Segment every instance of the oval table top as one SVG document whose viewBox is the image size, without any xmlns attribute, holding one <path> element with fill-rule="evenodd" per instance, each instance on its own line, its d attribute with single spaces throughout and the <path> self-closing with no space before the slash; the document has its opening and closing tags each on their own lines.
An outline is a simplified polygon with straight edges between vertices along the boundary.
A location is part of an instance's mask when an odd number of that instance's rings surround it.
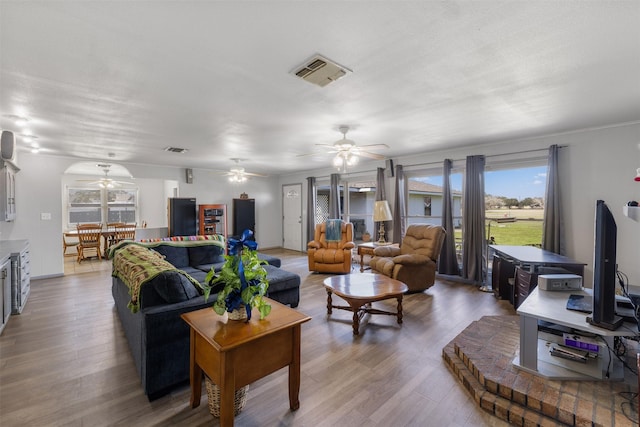
<svg viewBox="0 0 640 427">
<path fill-rule="evenodd" d="M 369 273 L 358 273 L 354 274 L 337 275 L 326 278 L 323 282 L 324 286 L 339 296 L 355 299 L 360 298 L 370 300 L 373 298 L 388 298 L 408 291 L 408 287 L 404 283 L 381 274 Z"/>
</svg>

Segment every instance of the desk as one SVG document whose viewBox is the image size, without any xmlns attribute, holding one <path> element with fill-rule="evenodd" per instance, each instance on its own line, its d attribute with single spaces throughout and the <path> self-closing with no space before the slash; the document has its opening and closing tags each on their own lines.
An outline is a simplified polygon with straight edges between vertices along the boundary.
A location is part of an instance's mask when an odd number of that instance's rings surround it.
<svg viewBox="0 0 640 427">
<path fill-rule="evenodd" d="M 203 371 L 220 389 L 220 426 L 233 426 L 234 418 L 234 394 L 236 390 L 284 367 L 289 366 L 289 394 L 290 410 L 297 410 L 299 406 L 301 324 L 310 320 L 308 316 L 272 300 L 268 300 L 272 308 L 271 313 L 263 320 L 259 320 L 259 315 L 255 309 L 249 322 L 228 320 L 227 316 L 219 316 L 210 307 L 180 315 L 190 325 L 190 373 L 191 395 L 190 404 L 192 408 L 199 406 L 201 398 Z"/>
<path fill-rule="evenodd" d="M 501 298 L 509 299 L 516 308 L 527 298 L 532 288 L 537 287 L 537 275 L 542 267 L 554 267 L 561 268 L 573 274 L 584 276 L 584 268 L 586 264 L 561 255 L 532 246 L 521 246 L 489 245 L 495 252 L 492 273 L 492 283 L 494 291 Z M 513 283 L 508 282 L 513 277 Z"/>
<path fill-rule="evenodd" d="M 545 291 L 535 288 L 520 306 L 517 311 L 520 316 L 520 348 L 519 355 L 513 360 L 513 364 L 517 367 L 537 375 L 556 380 L 584 380 L 605 379 L 609 357 L 613 358 L 610 380 L 625 378 L 622 365 L 613 355 L 609 356 L 608 351 L 604 342 L 599 343 L 602 349 L 598 358 L 589 361 L 585 364 L 564 359 L 550 355 L 547 342 L 555 337 L 548 336 L 543 339 L 538 336 L 538 319 L 577 330 L 601 336 L 609 341 L 615 336 L 635 336 L 637 327 L 630 323 L 625 323 L 619 330 L 612 331 L 590 325 L 586 320 L 587 314 L 566 309 L 566 303 L 570 294 L 592 295 L 591 289 L 585 289 L 578 291 Z M 560 342 L 563 337 L 556 337 Z"/>
</svg>

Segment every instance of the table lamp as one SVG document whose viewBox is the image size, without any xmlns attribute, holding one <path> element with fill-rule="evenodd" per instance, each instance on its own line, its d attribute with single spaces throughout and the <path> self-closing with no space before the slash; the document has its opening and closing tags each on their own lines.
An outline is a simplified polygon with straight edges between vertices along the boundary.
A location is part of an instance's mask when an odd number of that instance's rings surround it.
<svg viewBox="0 0 640 427">
<path fill-rule="evenodd" d="M 389 205 L 385 199 L 381 201 L 375 201 L 374 206 L 373 218 L 374 222 L 380 222 L 379 237 L 378 244 L 386 244 L 385 237 L 384 221 L 388 221 L 392 220 L 392 217 Z"/>
</svg>

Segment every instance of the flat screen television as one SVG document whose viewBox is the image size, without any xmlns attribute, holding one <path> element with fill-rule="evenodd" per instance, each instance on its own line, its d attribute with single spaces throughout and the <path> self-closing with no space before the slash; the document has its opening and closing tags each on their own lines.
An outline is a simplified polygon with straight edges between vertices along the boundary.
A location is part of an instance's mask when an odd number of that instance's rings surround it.
<svg viewBox="0 0 640 427">
<path fill-rule="evenodd" d="M 623 319 L 615 314 L 616 307 L 615 296 L 617 267 L 616 262 L 616 250 L 617 228 L 613 215 L 603 200 L 597 200 L 595 211 L 594 253 L 593 268 L 593 308 L 592 317 L 588 317 L 586 321 L 595 326 L 615 331 L 622 323 Z"/>
</svg>

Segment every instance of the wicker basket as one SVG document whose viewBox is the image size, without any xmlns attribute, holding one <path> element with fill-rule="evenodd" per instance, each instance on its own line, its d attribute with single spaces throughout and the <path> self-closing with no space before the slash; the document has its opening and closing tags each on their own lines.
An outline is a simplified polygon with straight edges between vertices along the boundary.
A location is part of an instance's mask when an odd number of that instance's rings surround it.
<svg viewBox="0 0 640 427">
<path fill-rule="evenodd" d="M 244 305 L 243 305 L 238 308 L 237 308 L 230 312 L 228 312 L 228 319 L 230 320 L 241 321 L 245 321 L 249 318 L 248 317 L 246 309 Z"/>
<path fill-rule="evenodd" d="M 220 390 L 218 386 L 205 376 L 205 383 L 208 399 L 208 404 L 210 412 L 214 417 L 220 417 Z M 246 404 L 249 385 L 247 385 L 235 391 L 234 402 L 234 416 L 236 416 L 242 411 Z"/>
</svg>

